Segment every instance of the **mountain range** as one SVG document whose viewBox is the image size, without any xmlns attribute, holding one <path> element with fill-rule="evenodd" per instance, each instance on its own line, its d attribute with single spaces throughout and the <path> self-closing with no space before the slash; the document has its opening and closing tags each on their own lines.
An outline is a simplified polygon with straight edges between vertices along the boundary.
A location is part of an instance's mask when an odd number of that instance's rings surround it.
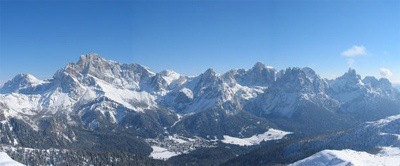
<svg viewBox="0 0 400 166">
<path fill-rule="evenodd" d="M 339 149 L 348 147 L 357 150 L 371 150 L 377 146 L 375 139 L 367 148 L 357 149 L 358 145 L 341 146 L 327 143 L 333 140 L 347 140 L 356 139 L 341 133 L 356 132 L 357 126 L 393 115 L 400 114 L 400 91 L 394 88 L 388 79 L 369 77 L 361 78 L 353 68 L 334 80 L 321 78 L 313 69 L 296 67 L 278 70 L 258 62 L 251 69 L 234 69 L 222 74 L 217 74 L 212 68 L 197 76 L 185 76 L 171 70 L 167 70 L 157 73 L 139 64 L 123 64 L 103 58 L 96 54 L 81 55 L 77 63 L 69 63 L 63 68 L 55 72 L 52 78 L 45 80 L 40 80 L 29 74 L 19 74 L 4 84 L 0 90 L 0 137 L 2 148 L 15 160 L 28 165 L 47 164 L 59 165 L 72 164 L 117 164 L 180 165 L 184 164 L 197 165 L 216 165 L 226 163 L 236 164 L 240 161 L 266 161 L 264 164 L 294 162 L 328 147 Z M 254 153 L 269 154 L 271 149 L 284 149 L 293 142 L 297 145 L 306 139 L 314 141 L 317 148 L 298 154 L 295 148 L 287 150 L 282 157 L 294 159 L 285 161 L 267 157 L 259 160 L 259 155 L 248 155 Z"/>
</svg>

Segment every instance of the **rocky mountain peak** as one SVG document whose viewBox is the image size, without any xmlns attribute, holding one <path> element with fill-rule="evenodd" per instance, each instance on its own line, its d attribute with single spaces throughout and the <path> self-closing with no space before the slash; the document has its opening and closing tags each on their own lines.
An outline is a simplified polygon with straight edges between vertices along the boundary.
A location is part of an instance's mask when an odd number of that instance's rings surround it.
<svg viewBox="0 0 400 166">
<path fill-rule="evenodd" d="M 307 89 L 307 92 L 312 86 L 312 82 L 309 78 L 308 80 L 306 73 L 301 69 L 296 67 L 292 68 L 288 68 L 282 72 L 281 71 L 282 74 L 277 80 L 275 84 L 279 88 L 283 88 L 287 90 L 294 91 L 302 91 Z"/>
<path fill-rule="evenodd" d="M 15 76 L 12 80 L 17 81 L 23 81 L 29 83 L 36 83 L 41 81 L 32 75 L 30 74 L 19 74 Z"/>
<path fill-rule="evenodd" d="M 75 64 L 82 70 L 80 71 L 84 74 L 89 74 L 96 75 L 102 73 L 108 72 L 109 71 L 114 69 L 112 68 L 118 68 L 120 65 L 118 63 L 111 61 L 106 60 L 102 58 L 97 54 L 91 53 L 93 54 L 88 54 L 80 56 L 80 58 L 78 62 Z"/>
<path fill-rule="evenodd" d="M 361 76 L 357 74 L 355 69 L 351 69 L 351 67 L 345 74 L 335 79 L 333 86 L 335 86 L 348 89 L 349 88 L 354 90 L 355 89 L 360 89 L 356 87 L 360 87 L 363 86 L 363 82 L 361 80 Z"/>
<path fill-rule="evenodd" d="M 318 76 L 314 70 L 312 68 L 308 67 L 304 67 L 303 69 L 302 67 L 302 71 L 306 74 L 307 77 L 312 78 L 318 77 Z"/>
<path fill-rule="evenodd" d="M 360 80 L 361 78 L 361 76 L 357 74 L 356 70 L 351 68 L 349 68 L 349 69 L 345 74 L 341 76 L 341 78 L 352 79 Z"/>
<path fill-rule="evenodd" d="M 216 75 L 215 71 L 211 68 L 207 69 L 204 73 L 204 76 L 216 76 Z"/>
<path fill-rule="evenodd" d="M 242 85 L 251 86 L 262 86 L 266 87 L 273 83 L 276 80 L 277 72 L 274 68 L 266 67 L 263 63 L 259 62 L 258 62 L 249 70 L 238 70 L 231 74 L 235 74 L 234 78 L 235 76 L 236 81 Z"/>
<path fill-rule="evenodd" d="M 164 70 L 159 73 L 163 76 L 166 76 L 179 75 L 178 73 L 172 70 Z"/>
<path fill-rule="evenodd" d="M 380 80 L 379 78 L 379 83 L 384 86 L 387 87 L 392 87 L 392 83 L 386 78 L 381 78 Z"/>
<path fill-rule="evenodd" d="M 213 69 L 210 68 L 208 69 L 202 74 L 201 78 L 205 81 L 209 81 L 215 79 L 217 75 Z"/>
<path fill-rule="evenodd" d="M 77 64 L 82 64 L 90 62 L 94 62 L 105 61 L 105 59 L 104 59 L 97 54 L 95 53 L 88 53 L 90 54 L 81 55 L 79 60 Z"/>
<path fill-rule="evenodd" d="M 372 76 L 367 76 L 362 80 L 363 82 L 364 83 L 371 86 L 375 86 L 379 84 L 379 80 Z"/>
<path fill-rule="evenodd" d="M 304 71 L 297 67 L 290 67 L 285 70 L 283 75 L 282 76 L 282 77 L 286 77 L 295 78 L 305 77 L 306 75 Z"/>
<path fill-rule="evenodd" d="M 266 66 L 261 62 L 256 62 L 254 66 L 253 65 L 252 70 L 261 70 L 266 68 Z"/>
<path fill-rule="evenodd" d="M 369 76 L 365 77 L 362 81 L 363 83 L 372 87 L 373 88 L 384 87 L 391 88 L 392 86 L 391 82 L 386 78 L 382 78 L 378 80 L 378 79 L 372 76 Z"/>
<path fill-rule="evenodd" d="M 43 82 L 32 75 L 30 74 L 18 74 L 12 79 L 8 81 L 3 85 L 2 90 L 2 91 L 13 92 L 17 91 L 20 89 L 34 86 L 39 84 Z"/>
</svg>

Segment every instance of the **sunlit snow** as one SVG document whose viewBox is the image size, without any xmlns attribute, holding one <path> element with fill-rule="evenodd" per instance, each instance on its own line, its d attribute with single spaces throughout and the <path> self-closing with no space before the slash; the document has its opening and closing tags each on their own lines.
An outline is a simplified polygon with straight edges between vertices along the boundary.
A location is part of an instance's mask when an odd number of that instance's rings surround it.
<svg viewBox="0 0 400 166">
<path fill-rule="evenodd" d="M 248 146 L 257 145 L 261 143 L 263 141 L 276 140 L 281 139 L 288 134 L 291 134 L 291 132 L 282 131 L 280 130 L 270 128 L 266 133 L 254 135 L 251 137 L 245 138 L 241 138 L 233 137 L 226 135 L 222 136 L 225 138 L 222 140 L 220 140 L 224 143 L 229 144 L 233 144 L 243 146 Z"/>
<path fill-rule="evenodd" d="M 24 166 L 24 165 L 18 162 L 13 160 L 13 159 L 9 157 L 7 153 L 3 152 L 0 152 L 0 166 Z"/>
<path fill-rule="evenodd" d="M 150 155 L 150 157 L 155 158 L 153 159 L 158 159 L 165 160 L 169 159 L 169 158 L 174 156 L 179 155 L 178 153 L 170 151 L 168 149 L 157 146 L 151 146 L 153 150 Z"/>
<path fill-rule="evenodd" d="M 121 104 L 125 106 L 130 109 L 137 111 L 143 111 L 143 107 L 136 107 L 132 104 L 130 103 L 136 103 L 136 105 L 147 104 L 147 108 L 156 107 L 155 99 L 154 96 L 153 96 L 146 92 L 142 91 L 143 92 L 132 91 L 124 89 L 120 89 L 116 88 L 109 84 L 99 79 L 94 78 L 96 79 L 96 83 L 100 86 L 105 93 L 105 97 L 106 96 L 112 100 Z"/>
<path fill-rule="evenodd" d="M 392 166 L 398 166 L 400 162 L 400 149 L 392 147 L 383 147 L 381 151 L 377 154 L 370 154 L 366 152 L 350 150 L 349 149 L 341 150 L 325 150 L 317 153 L 305 159 L 295 162 L 289 166 L 307 166 L 311 165 L 316 166 L 334 165 L 338 165 L 369 166 L 375 166 L 379 165 Z"/>
</svg>

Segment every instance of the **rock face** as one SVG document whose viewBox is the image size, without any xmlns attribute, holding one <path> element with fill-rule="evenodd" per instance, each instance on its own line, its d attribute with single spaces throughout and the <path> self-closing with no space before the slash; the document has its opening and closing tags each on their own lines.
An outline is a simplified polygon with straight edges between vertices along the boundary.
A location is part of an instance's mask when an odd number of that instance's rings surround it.
<svg viewBox="0 0 400 166">
<path fill-rule="evenodd" d="M 204 139 L 209 141 L 222 139 L 224 135 L 241 138 L 245 138 L 264 133 L 271 128 L 281 129 L 300 136 L 307 136 L 347 128 L 368 120 L 375 120 L 386 116 L 400 113 L 400 94 L 386 78 L 378 80 L 373 77 L 362 78 L 352 69 L 334 81 L 321 78 L 310 68 L 290 68 L 279 71 L 258 62 L 250 70 L 242 69 L 232 70 L 220 75 L 209 69 L 195 77 L 183 76 L 169 69 L 156 74 L 146 67 L 138 64 L 122 64 L 102 58 L 96 54 L 82 55 L 77 63 L 69 63 L 55 73 L 53 77 L 47 80 L 39 80 L 28 74 L 20 74 L 4 84 L 0 91 L 0 137 L 3 144 L 33 148 L 66 148 L 89 152 L 121 151 L 121 152 L 148 156 L 152 150 L 147 139 L 160 139 L 175 136 Z"/>
</svg>

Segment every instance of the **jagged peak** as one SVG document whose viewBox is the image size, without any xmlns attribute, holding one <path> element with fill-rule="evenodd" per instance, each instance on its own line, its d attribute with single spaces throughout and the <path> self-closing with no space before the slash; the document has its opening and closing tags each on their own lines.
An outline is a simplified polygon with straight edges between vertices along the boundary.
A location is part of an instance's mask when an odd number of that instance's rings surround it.
<svg viewBox="0 0 400 166">
<path fill-rule="evenodd" d="M 181 76 L 180 74 L 172 70 L 166 70 L 162 71 L 159 73 L 156 74 L 159 75 L 166 81 L 168 85 L 175 81 L 176 80 L 178 80 Z"/>
<path fill-rule="evenodd" d="M 303 69 L 302 67 L 302 71 L 306 74 L 306 76 L 312 79 L 318 78 L 320 79 L 319 75 L 311 68 L 309 67 L 304 67 Z"/>
<path fill-rule="evenodd" d="M 311 74 L 316 74 L 314 70 L 312 68 L 308 67 L 303 67 L 302 70 Z"/>
<path fill-rule="evenodd" d="M 286 74 L 293 73 L 291 74 L 296 73 L 302 73 L 303 71 L 301 68 L 297 67 L 289 67 L 285 69 L 285 71 L 284 69 L 282 73 L 285 74 Z"/>
<path fill-rule="evenodd" d="M 361 81 L 365 84 L 368 85 L 372 88 L 380 88 L 389 89 L 393 88 L 392 85 L 392 84 L 388 79 L 384 78 L 379 79 L 379 80 L 376 78 L 372 76 L 367 76 Z"/>
<path fill-rule="evenodd" d="M 160 75 L 165 76 L 169 76 L 180 75 L 180 74 L 172 70 L 168 69 L 166 70 L 164 70 L 159 73 Z"/>
<path fill-rule="evenodd" d="M 87 60 L 99 59 L 103 59 L 99 54 L 95 53 L 87 53 L 89 54 L 82 55 L 80 56 L 80 60 L 84 60 L 89 59 Z"/>
<path fill-rule="evenodd" d="M 107 62 L 112 62 L 114 61 L 109 61 L 103 58 L 97 54 L 95 53 L 88 53 L 90 54 L 81 55 L 78 62 L 77 61 L 77 65 L 84 66 L 86 66 L 88 64 L 98 63 Z"/>
<path fill-rule="evenodd" d="M 252 70 L 261 70 L 266 69 L 275 70 L 275 68 L 271 66 L 266 66 L 264 63 L 260 62 L 256 62 L 252 68 Z"/>
<path fill-rule="evenodd" d="M 344 74 L 347 75 L 357 76 L 357 73 L 355 69 L 353 68 L 349 68 L 347 72 Z"/>
<path fill-rule="evenodd" d="M 203 76 L 216 76 L 216 75 L 215 71 L 211 68 L 208 69 L 204 72 Z"/>
<path fill-rule="evenodd" d="M 286 82 L 289 80 L 294 81 L 292 82 L 297 83 L 300 80 L 309 80 L 309 83 L 311 83 L 315 81 L 319 81 L 318 82 L 322 80 L 316 73 L 315 71 L 308 67 L 301 68 L 297 67 L 290 67 L 283 70 L 281 70 L 278 74 L 278 80 L 289 83 L 290 84 L 291 82 Z"/>
<path fill-rule="evenodd" d="M 349 68 L 349 70 L 337 79 L 354 79 L 362 81 L 361 80 L 361 76 L 357 74 L 356 70 L 352 68 Z"/>
<path fill-rule="evenodd" d="M 266 68 L 265 64 L 264 64 L 261 62 L 256 62 L 254 66 L 253 65 L 252 69 L 260 69 L 258 70 Z"/>
<path fill-rule="evenodd" d="M 303 70 L 304 68 L 303 69 L 298 67 L 288 67 L 290 68 L 286 68 L 286 69 L 279 72 L 279 77 L 280 79 L 284 79 L 284 80 L 289 78 L 294 79 L 305 78 L 309 75 L 307 74 L 313 74 L 311 73 L 307 73 L 311 71 Z"/>
<path fill-rule="evenodd" d="M 202 82 L 204 83 L 213 82 L 218 78 L 217 75 L 213 69 L 209 68 L 210 69 L 207 69 L 204 73 L 197 77 L 201 78 Z"/>
</svg>

